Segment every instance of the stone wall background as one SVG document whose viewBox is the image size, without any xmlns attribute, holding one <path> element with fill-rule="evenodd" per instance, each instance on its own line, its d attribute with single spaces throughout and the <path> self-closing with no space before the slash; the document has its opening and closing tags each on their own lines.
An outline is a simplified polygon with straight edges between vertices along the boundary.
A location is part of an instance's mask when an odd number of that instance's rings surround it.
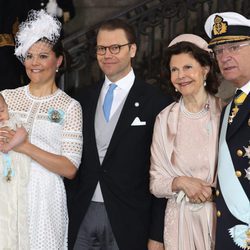
<svg viewBox="0 0 250 250">
<path fill-rule="evenodd" d="M 97 24 L 104 20 L 112 17 L 119 14 L 124 11 L 142 2 L 142 0 L 74 0 L 74 2 L 76 13 L 75 17 L 68 23 L 64 25 L 65 36 L 68 36 L 82 29 L 87 30 L 96 24 Z M 234 86 L 229 82 L 222 79 L 221 80 L 222 83 L 219 90 L 218 96 L 222 97 L 223 100 L 228 101 L 233 94 L 235 90 Z M 144 46 L 141 44 L 141 48 Z"/>
<path fill-rule="evenodd" d="M 121 12 L 141 2 L 141 0 L 74 0 L 74 2 L 76 13 L 75 17 L 68 23 L 64 25 L 65 34 L 66 36 L 78 31 L 82 29 L 87 29 L 103 20 L 113 16 L 117 15 Z"/>
</svg>

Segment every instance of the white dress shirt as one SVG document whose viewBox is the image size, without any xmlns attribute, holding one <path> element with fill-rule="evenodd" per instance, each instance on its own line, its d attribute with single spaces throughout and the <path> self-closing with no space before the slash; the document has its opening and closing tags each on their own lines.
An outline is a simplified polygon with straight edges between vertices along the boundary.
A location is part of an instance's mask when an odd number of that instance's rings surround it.
<svg viewBox="0 0 250 250">
<path fill-rule="evenodd" d="M 242 87 L 240 88 L 242 91 L 248 95 L 250 91 L 250 81 Z"/>
<path fill-rule="evenodd" d="M 105 80 L 103 86 L 101 90 L 100 96 L 102 105 L 103 105 L 104 99 L 107 92 L 111 83 L 115 83 L 117 86 L 114 91 L 114 95 L 111 109 L 110 114 L 110 119 L 112 116 L 117 110 L 120 105 L 124 100 L 127 96 L 134 82 L 135 78 L 134 72 L 132 68 L 131 71 L 123 78 L 116 82 L 111 82 L 105 75 Z M 104 202 L 103 197 L 101 190 L 100 183 L 98 182 L 93 196 L 91 201 L 100 202 Z"/>
<path fill-rule="evenodd" d="M 130 72 L 123 78 L 116 82 L 112 82 L 107 78 L 109 77 L 105 76 L 105 80 L 100 94 L 101 102 L 103 104 L 105 96 L 109 88 L 110 83 L 114 83 L 118 86 L 117 87 L 114 91 L 114 95 L 111 109 L 110 114 L 110 120 L 112 116 L 116 111 L 119 106 L 127 96 L 133 84 L 135 79 L 135 75 L 133 69 L 131 68 Z"/>
</svg>

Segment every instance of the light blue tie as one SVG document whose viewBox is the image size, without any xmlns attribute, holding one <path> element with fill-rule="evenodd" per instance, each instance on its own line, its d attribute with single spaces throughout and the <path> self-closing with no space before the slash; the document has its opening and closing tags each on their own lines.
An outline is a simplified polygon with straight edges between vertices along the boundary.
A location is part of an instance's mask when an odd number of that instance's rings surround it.
<svg viewBox="0 0 250 250">
<path fill-rule="evenodd" d="M 109 119 L 110 113 L 112 105 L 113 99 L 113 94 L 114 90 L 117 86 L 117 85 L 113 83 L 109 85 L 109 88 L 105 96 L 103 104 L 103 110 L 105 119 L 108 123 Z"/>
</svg>

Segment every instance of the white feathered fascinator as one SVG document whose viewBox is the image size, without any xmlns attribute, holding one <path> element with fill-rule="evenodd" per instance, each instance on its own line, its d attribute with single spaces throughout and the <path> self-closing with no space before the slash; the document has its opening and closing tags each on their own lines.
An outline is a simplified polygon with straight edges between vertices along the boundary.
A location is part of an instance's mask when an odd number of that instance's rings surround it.
<svg viewBox="0 0 250 250">
<path fill-rule="evenodd" d="M 54 45 L 58 40 L 60 36 L 61 26 L 62 26 L 58 19 L 50 15 L 44 10 L 37 11 L 31 10 L 28 15 L 28 19 L 20 24 L 18 33 L 16 35 L 16 39 L 15 54 L 21 62 L 24 62 L 27 52 L 32 45 L 39 40 L 45 38 L 50 44 Z"/>
</svg>

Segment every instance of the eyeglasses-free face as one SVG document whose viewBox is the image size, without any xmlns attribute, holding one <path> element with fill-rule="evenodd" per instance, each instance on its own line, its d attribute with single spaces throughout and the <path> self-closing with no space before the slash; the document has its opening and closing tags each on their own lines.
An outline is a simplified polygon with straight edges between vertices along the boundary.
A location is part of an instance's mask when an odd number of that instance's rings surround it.
<svg viewBox="0 0 250 250">
<path fill-rule="evenodd" d="M 57 58 L 54 51 L 52 51 L 52 49 L 51 45 L 46 42 L 42 41 L 38 41 L 31 46 L 27 52 L 27 53 L 26 57 L 24 61 L 24 65 L 28 76 L 32 83 L 37 83 L 42 84 L 54 81 L 56 70 L 61 65 L 63 58 L 62 56 L 61 56 Z"/>
<path fill-rule="evenodd" d="M 201 66 L 199 62 L 189 53 L 181 53 L 172 55 L 170 61 L 169 65 L 171 74 L 171 81 L 175 89 L 177 89 L 182 95 L 184 99 L 191 96 L 197 96 L 204 93 L 204 78 L 205 80 L 209 71 L 209 66 Z"/>
<path fill-rule="evenodd" d="M 96 48 L 96 53 L 99 55 L 104 55 L 106 54 L 106 50 L 109 49 L 110 53 L 113 54 L 118 54 L 120 52 L 121 48 L 128 45 L 129 45 L 130 47 L 131 43 L 127 43 L 125 44 L 120 45 L 118 44 L 113 44 L 109 46 L 105 46 L 97 45 Z"/>
<path fill-rule="evenodd" d="M 241 49 L 242 48 L 246 46 L 248 46 L 250 45 L 249 41 L 247 44 L 247 42 L 245 43 L 235 43 L 223 45 L 219 45 L 214 48 L 213 51 L 216 57 L 218 58 L 222 57 L 222 55 L 226 52 L 231 54 L 234 55 L 238 54 Z"/>
</svg>

